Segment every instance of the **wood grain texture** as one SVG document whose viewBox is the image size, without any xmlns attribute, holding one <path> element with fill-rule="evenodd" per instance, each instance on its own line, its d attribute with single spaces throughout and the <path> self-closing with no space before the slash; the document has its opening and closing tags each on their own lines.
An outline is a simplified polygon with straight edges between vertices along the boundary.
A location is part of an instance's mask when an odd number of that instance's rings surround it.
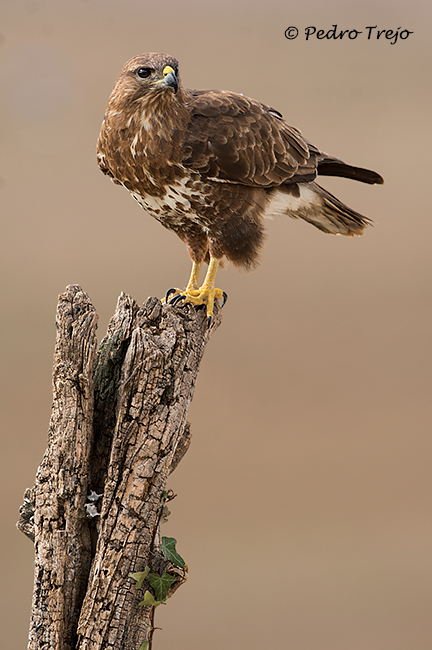
<svg viewBox="0 0 432 650">
<path fill-rule="evenodd" d="M 148 637 L 151 624 L 151 607 L 137 607 L 144 593 L 137 591 L 129 573 L 141 571 L 148 565 L 153 572 L 168 572 L 178 577 L 167 595 L 173 594 L 186 578 L 186 572 L 165 561 L 159 547 L 159 514 L 168 476 L 182 458 L 190 443 L 190 428 L 186 420 L 206 342 L 221 322 L 218 310 L 208 330 L 205 310 L 186 305 L 173 308 L 152 297 L 141 308 L 127 295 L 121 294 L 106 335 L 97 352 L 96 339 L 97 316 L 88 296 L 79 286 L 72 285 L 59 297 L 53 377 L 54 397 L 47 449 L 38 471 L 34 488 L 26 491 L 18 526 L 28 537 L 35 539 L 35 579 L 29 643 L 30 650 L 68 650 L 137 649 Z M 94 502 L 87 501 L 91 492 L 104 495 Z"/>
</svg>

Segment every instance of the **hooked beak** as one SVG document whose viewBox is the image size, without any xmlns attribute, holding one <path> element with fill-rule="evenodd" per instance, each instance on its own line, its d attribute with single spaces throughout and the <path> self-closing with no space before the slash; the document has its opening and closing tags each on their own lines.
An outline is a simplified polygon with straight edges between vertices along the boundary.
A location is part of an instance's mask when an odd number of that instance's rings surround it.
<svg viewBox="0 0 432 650">
<path fill-rule="evenodd" d="M 163 78 L 155 83 L 155 85 L 163 84 L 168 87 L 173 87 L 175 94 L 178 89 L 178 80 L 174 70 L 171 66 L 166 66 L 163 70 Z"/>
</svg>

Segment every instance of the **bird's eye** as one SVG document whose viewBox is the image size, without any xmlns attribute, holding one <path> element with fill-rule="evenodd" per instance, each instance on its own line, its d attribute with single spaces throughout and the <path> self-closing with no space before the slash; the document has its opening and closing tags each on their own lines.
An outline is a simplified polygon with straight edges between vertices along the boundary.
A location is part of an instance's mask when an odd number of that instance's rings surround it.
<svg viewBox="0 0 432 650">
<path fill-rule="evenodd" d="M 143 79 L 147 78 L 151 75 L 152 71 L 152 69 L 145 67 L 140 67 L 137 71 L 136 73 L 138 77 Z"/>
</svg>

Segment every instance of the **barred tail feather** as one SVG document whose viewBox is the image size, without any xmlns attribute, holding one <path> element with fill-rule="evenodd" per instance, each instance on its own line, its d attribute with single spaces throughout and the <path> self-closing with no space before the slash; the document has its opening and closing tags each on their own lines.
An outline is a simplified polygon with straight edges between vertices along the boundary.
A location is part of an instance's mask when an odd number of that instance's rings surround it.
<svg viewBox="0 0 432 650">
<path fill-rule="evenodd" d="M 281 186 L 273 191 L 269 204 L 264 216 L 288 215 L 293 218 L 301 218 L 324 232 L 349 236 L 362 234 L 366 226 L 372 224 L 370 220 L 347 206 L 329 192 L 314 182 L 300 183 L 296 186 L 296 193 L 291 185 Z"/>
<path fill-rule="evenodd" d="M 336 197 L 316 183 L 310 183 L 316 193 L 320 196 L 322 208 L 318 219 L 314 220 L 314 216 L 302 217 L 323 231 L 329 233 L 350 236 L 363 234 L 365 228 L 373 223 L 370 219 L 355 211 L 343 203 Z"/>
</svg>

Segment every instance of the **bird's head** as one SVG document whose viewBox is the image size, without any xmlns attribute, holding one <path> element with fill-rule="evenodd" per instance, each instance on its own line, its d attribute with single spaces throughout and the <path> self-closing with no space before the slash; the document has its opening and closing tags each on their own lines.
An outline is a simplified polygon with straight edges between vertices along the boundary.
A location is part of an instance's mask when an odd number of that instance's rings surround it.
<svg viewBox="0 0 432 650">
<path fill-rule="evenodd" d="M 166 54 L 158 53 L 147 53 L 133 58 L 125 64 L 118 78 L 111 97 L 114 102 L 120 104 L 124 102 L 165 102 L 174 100 L 178 101 L 182 93 L 181 84 L 178 73 L 178 63 L 176 59 Z"/>
</svg>

